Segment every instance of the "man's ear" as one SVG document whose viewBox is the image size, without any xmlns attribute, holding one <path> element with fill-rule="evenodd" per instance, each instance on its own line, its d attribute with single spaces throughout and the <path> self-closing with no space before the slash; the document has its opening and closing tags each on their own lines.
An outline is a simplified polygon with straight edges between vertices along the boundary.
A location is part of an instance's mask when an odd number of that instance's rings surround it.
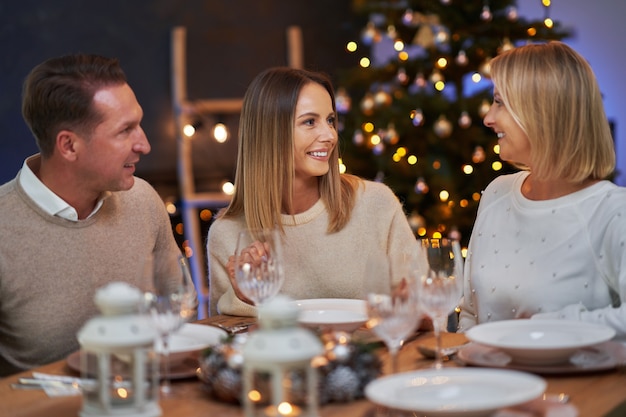
<svg viewBox="0 0 626 417">
<path fill-rule="evenodd" d="M 79 139 L 75 133 L 71 131 L 67 130 L 61 130 L 56 137 L 56 148 L 60 155 L 65 159 L 72 161 L 76 159 L 76 155 L 77 149 L 80 145 L 78 143 Z"/>
</svg>

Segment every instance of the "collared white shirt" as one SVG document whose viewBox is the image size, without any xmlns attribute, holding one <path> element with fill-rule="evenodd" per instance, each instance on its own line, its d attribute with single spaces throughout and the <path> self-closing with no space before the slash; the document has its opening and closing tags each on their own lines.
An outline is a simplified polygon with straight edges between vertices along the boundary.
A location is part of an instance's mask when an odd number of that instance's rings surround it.
<svg viewBox="0 0 626 417">
<path fill-rule="evenodd" d="M 78 214 L 75 208 L 71 206 L 47 187 L 34 173 L 28 164 L 40 157 L 39 153 L 26 159 L 23 164 L 18 180 L 27 195 L 34 200 L 38 206 L 51 215 L 63 218 L 72 221 L 78 221 Z M 93 216 L 101 207 L 104 200 L 110 194 L 106 193 L 100 197 L 94 209 L 87 218 Z"/>
</svg>

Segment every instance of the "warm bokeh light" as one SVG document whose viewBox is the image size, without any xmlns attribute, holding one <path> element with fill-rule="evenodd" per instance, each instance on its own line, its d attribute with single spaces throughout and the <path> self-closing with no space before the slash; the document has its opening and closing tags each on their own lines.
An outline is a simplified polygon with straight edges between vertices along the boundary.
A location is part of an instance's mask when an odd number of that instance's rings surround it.
<svg viewBox="0 0 626 417">
<path fill-rule="evenodd" d="M 365 132 L 369 133 L 373 132 L 375 127 L 373 123 L 369 122 L 367 122 L 362 125 L 362 130 Z"/>
<path fill-rule="evenodd" d="M 190 138 L 195 134 L 196 129 L 191 124 L 187 124 L 183 127 L 183 131 L 184 135 Z"/>
<path fill-rule="evenodd" d="M 166 211 L 171 215 L 176 214 L 177 210 L 176 205 L 172 202 L 166 202 L 165 207 L 166 207 Z"/>
<path fill-rule="evenodd" d="M 225 194 L 229 195 L 233 195 L 235 188 L 233 183 L 231 182 L 226 181 L 222 186 L 222 190 Z"/>
<path fill-rule="evenodd" d="M 346 46 L 346 50 L 349 52 L 355 52 L 358 48 L 357 42 L 351 41 L 349 42 L 348 42 Z"/>
<path fill-rule="evenodd" d="M 500 151 L 500 146 L 501 145 L 498 144 L 494 145 L 493 149 L 494 153 L 499 155 Z"/>
<path fill-rule="evenodd" d="M 229 137 L 229 131 L 227 127 L 224 123 L 216 123 L 214 127 L 213 128 L 213 136 L 215 140 L 219 143 L 223 143 L 227 141 Z"/>
<path fill-rule="evenodd" d="M 476 192 L 472 194 L 472 199 L 475 201 L 479 201 L 481 197 L 481 193 L 477 192 Z"/>
<path fill-rule="evenodd" d="M 409 58 L 409 54 L 405 51 L 403 51 L 398 54 L 398 59 L 402 61 L 407 61 Z"/>
<path fill-rule="evenodd" d="M 367 68 L 369 67 L 371 63 L 369 58 L 365 57 L 364 57 L 360 59 L 359 65 L 363 68 Z"/>
<path fill-rule="evenodd" d="M 445 87 L 445 83 L 442 81 L 437 81 L 434 85 L 435 89 L 442 92 Z"/>
<path fill-rule="evenodd" d="M 381 141 L 381 139 L 379 135 L 375 134 L 370 137 L 370 144 L 374 146 L 378 145 Z"/>
<path fill-rule="evenodd" d="M 459 203 L 460 207 L 465 208 L 469 206 L 469 201 L 466 199 L 462 199 Z"/>
<path fill-rule="evenodd" d="M 482 76 L 477 72 L 473 74 L 472 75 L 472 80 L 474 83 L 478 83 L 482 80 Z"/>
<path fill-rule="evenodd" d="M 529 36 L 533 37 L 537 34 L 537 30 L 533 27 L 529 27 L 531 28 L 528 28 L 527 33 Z"/>
<path fill-rule="evenodd" d="M 213 212 L 211 210 L 207 209 L 204 209 L 200 211 L 199 215 L 201 219 L 202 220 L 207 222 L 210 221 L 213 216 Z"/>
<path fill-rule="evenodd" d="M 443 190 L 439 193 L 439 197 L 442 202 L 446 202 L 449 198 L 449 192 L 445 190 Z"/>
<path fill-rule="evenodd" d="M 294 411 L 292 405 L 287 402 L 283 402 L 278 405 L 277 410 L 280 415 L 287 416 L 292 415 L 293 411 Z"/>
<path fill-rule="evenodd" d="M 437 60 L 437 66 L 440 68 L 445 68 L 447 65 L 447 59 L 443 57 L 442 57 Z"/>
<path fill-rule="evenodd" d="M 394 49 L 399 52 L 403 50 L 404 48 L 404 42 L 400 40 L 396 40 L 394 43 Z"/>
<path fill-rule="evenodd" d="M 411 165 L 415 165 L 418 161 L 418 160 L 417 156 L 413 155 L 411 155 L 407 158 L 407 162 Z"/>
<path fill-rule="evenodd" d="M 494 171 L 498 171 L 502 169 L 503 168 L 503 164 L 499 161 L 494 161 L 492 164 L 492 168 Z"/>
<path fill-rule="evenodd" d="M 248 398 L 253 402 L 257 402 L 261 400 L 261 395 L 259 391 L 255 390 L 251 390 L 248 394 Z"/>
<path fill-rule="evenodd" d="M 473 173 L 474 168 L 473 167 L 472 165 L 468 164 L 467 164 L 463 166 L 463 172 L 468 175 Z"/>
<path fill-rule="evenodd" d="M 346 166 L 343 162 L 341 158 L 340 157 L 338 161 L 339 165 L 339 170 L 341 174 L 345 173 L 347 171 L 347 167 Z"/>
<path fill-rule="evenodd" d="M 544 25 L 548 28 L 552 28 L 554 24 L 553 20 L 549 18 L 545 18 L 547 19 L 544 19 Z"/>
</svg>

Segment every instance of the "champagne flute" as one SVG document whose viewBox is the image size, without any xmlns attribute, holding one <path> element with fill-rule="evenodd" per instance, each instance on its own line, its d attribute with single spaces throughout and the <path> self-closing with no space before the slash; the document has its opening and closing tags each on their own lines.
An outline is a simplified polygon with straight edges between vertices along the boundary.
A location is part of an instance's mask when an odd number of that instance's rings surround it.
<svg viewBox="0 0 626 417">
<path fill-rule="evenodd" d="M 398 373 L 397 355 L 405 340 L 417 327 L 420 321 L 421 314 L 417 298 L 416 269 L 416 252 L 404 252 L 406 253 L 388 254 L 381 253 L 368 257 L 364 285 L 364 297 L 368 314 L 367 327 L 383 340 L 389 351 L 391 362 L 392 373 Z"/>
<path fill-rule="evenodd" d="M 456 308 L 462 294 L 463 280 L 463 259 L 458 242 L 447 238 L 424 238 L 421 242 L 421 252 L 422 262 L 417 263 L 422 266 L 418 278 L 418 297 L 425 314 L 431 318 L 436 342 L 436 351 L 434 368 L 439 369 L 443 367 L 443 361 L 441 337 L 442 327 L 450 313 Z"/>
<path fill-rule="evenodd" d="M 160 390 L 163 395 L 169 395 L 172 391 L 170 379 L 170 336 L 177 330 L 181 328 L 184 323 L 192 319 L 197 312 L 197 295 L 189 269 L 187 258 L 180 253 L 175 261 L 158 261 L 155 270 L 153 291 L 145 293 L 145 308 L 158 335 L 157 348 L 160 352 L 162 357 L 162 381 Z"/>
<path fill-rule="evenodd" d="M 234 265 L 235 269 L 235 280 L 241 293 L 258 306 L 273 298 L 280 290 L 284 282 L 283 252 L 280 232 L 276 229 L 265 229 L 263 230 L 249 230 L 241 231 L 238 236 Z"/>
</svg>

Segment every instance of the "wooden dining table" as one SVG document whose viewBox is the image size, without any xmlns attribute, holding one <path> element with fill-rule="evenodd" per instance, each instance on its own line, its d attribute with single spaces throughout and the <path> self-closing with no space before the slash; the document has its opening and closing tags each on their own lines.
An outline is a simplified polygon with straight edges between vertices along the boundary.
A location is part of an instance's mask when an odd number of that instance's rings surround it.
<svg viewBox="0 0 626 417">
<path fill-rule="evenodd" d="M 546 394 L 557 395 L 568 395 L 570 403 L 576 407 L 580 417 L 615 417 L 626 416 L 626 372 L 623 367 L 616 367 L 605 371 L 546 375 L 541 376 L 547 381 Z M 12 388 L 12 384 L 17 383 L 20 377 L 32 377 L 33 371 L 58 375 L 79 376 L 68 364 L 65 359 L 0 379 L 0 417 L 71 417 L 78 416 L 82 406 L 82 396 L 48 397 L 43 390 L 25 390 Z M 160 398 L 159 403 L 164 417 L 243 417 L 243 411 L 240 406 L 221 402 L 211 398 L 203 388 L 202 383 L 195 377 L 173 381 L 174 394 L 165 398 Z M 332 403 L 320 406 L 319 413 L 321 417 L 368 417 L 380 415 L 379 408 L 367 399 L 364 398 L 345 403 Z M 415 336 L 402 347 L 398 360 L 399 371 L 409 371 L 432 367 L 433 361 L 420 353 L 417 347 L 426 343 L 433 337 L 430 333 L 426 332 Z M 208 325 L 223 325 L 229 327 L 244 323 L 249 324 L 251 318 L 219 315 L 198 321 L 198 323 Z M 391 366 L 387 350 L 382 345 L 377 352 L 383 362 L 383 373 L 389 373 Z M 449 360 L 444 363 L 446 367 L 465 366 L 456 360 Z M 444 335 L 444 342 L 451 338 L 453 334 Z"/>
</svg>

